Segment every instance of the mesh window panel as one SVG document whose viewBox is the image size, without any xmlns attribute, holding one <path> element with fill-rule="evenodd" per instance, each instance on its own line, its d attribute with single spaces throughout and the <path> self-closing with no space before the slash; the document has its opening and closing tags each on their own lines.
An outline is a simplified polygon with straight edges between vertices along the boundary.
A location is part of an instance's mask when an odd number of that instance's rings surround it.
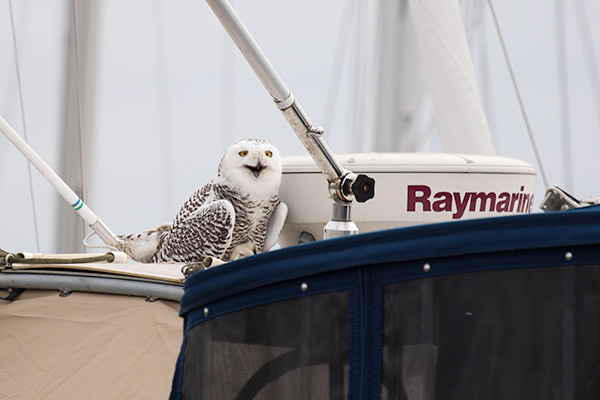
<svg viewBox="0 0 600 400">
<path fill-rule="evenodd" d="M 599 267 L 580 267 L 493 271 L 453 275 L 391 284 L 384 288 L 382 376 L 382 398 L 417 400 L 444 399 L 528 399 L 600 399 L 600 280 Z"/>
<path fill-rule="evenodd" d="M 329 399 L 334 400 L 347 398 L 350 330 L 348 291 L 304 297 L 268 304 L 217 317 L 195 326 L 187 333 L 184 357 L 182 399 L 299 399 Z"/>
</svg>

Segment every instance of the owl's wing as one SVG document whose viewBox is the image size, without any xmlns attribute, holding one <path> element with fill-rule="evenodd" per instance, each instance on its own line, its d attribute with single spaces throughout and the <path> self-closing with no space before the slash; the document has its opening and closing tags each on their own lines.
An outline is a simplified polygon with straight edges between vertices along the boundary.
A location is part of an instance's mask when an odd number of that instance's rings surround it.
<svg viewBox="0 0 600 400">
<path fill-rule="evenodd" d="M 218 200 L 211 203 L 206 204 L 189 213 L 186 218 L 175 222 L 170 231 L 166 236 L 158 253 L 157 261 L 198 262 L 209 256 L 221 259 L 231 243 L 235 218 L 235 211 L 231 203 L 226 200 Z"/>
<path fill-rule="evenodd" d="M 267 226 L 267 231 L 262 251 L 267 251 L 273 247 L 277 243 L 279 235 L 282 229 L 288 213 L 288 208 L 286 204 L 281 201 L 276 207 L 271 216 Z"/>
<path fill-rule="evenodd" d="M 183 223 L 183 221 L 189 217 L 191 213 L 197 210 L 207 203 L 212 202 L 213 188 L 212 183 L 208 183 L 191 195 L 187 201 L 183 204 L 175 217 L 174 222 L 175 225 Z"/>
</svg>

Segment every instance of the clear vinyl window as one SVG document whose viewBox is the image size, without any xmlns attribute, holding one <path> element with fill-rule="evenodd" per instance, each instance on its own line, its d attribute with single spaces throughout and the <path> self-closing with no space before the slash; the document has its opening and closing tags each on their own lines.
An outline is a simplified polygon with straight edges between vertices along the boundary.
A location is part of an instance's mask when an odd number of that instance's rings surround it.
<svg viewBox="0 0 600 400">
<path fill-rule="evenodd" d="M 183 371 L 182 399 L 299 399 L 347 399 L 349 364 L 349 343 L 350 339 L 349 302 L 348 292 L 343 291 L 298 298 L 259 306 L 217 317 L 195 326 L 187 332 Z"/>
<path fill-rule="evenodd" d="M 600 281 L 597 267 L 571 267 L 492 271 L 451 275 L 392 284 L 384 288 L 382 374 L 382 400 L 476 399 L 600 399 Z"/>
</svg>

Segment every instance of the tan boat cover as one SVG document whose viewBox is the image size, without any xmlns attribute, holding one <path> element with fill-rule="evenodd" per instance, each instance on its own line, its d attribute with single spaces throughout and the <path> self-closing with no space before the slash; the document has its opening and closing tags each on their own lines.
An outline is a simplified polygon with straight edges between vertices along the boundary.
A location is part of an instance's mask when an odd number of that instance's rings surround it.
<svg viewBox="0 0 600 400">
<path fill-rule="evenodd" d="M 0 399 L 168 399 L 177 356 L 181 346 L 183 321 L 178 315 L 179 303 L 170 301 L 147 302 L 143 297 L 136 297 L 75 292 L 66 297 L 60 297 L 57 291 L 27 290 L 11 303 L 0 301 Z M 6 290 L 0 290 L 0 297 L 8 294 Z"/>
</svg>

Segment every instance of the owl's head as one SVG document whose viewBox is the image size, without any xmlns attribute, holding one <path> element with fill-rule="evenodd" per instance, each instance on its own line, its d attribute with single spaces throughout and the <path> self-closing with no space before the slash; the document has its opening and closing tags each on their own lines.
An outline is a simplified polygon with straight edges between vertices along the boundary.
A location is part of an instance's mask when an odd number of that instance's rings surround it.
<svg viewBox="0 0 600 400">
<path fill-rule="evenodd" d="M 218 168 L 217 175 L 225 179 L 244 191 L 262 197 L 269 197 L 278 192 L 281 179 L 281 161 L 279 153 L 275 147 L 265 140 L 259 139 L 246 139 L 237 142 L 230 146 L 226 153 L 223 157 Z"/>
</svg>

